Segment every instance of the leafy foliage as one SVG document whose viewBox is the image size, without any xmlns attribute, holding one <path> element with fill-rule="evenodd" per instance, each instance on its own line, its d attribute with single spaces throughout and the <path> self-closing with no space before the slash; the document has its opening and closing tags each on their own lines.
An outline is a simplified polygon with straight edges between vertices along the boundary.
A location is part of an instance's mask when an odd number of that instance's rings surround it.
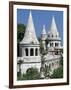
<svg viewBox="0 0 71 90">
<path fill-rule="evenodd" d="M 40 75 L 37 68 L 30 68 L 26 71 L 27 79 L 30 80 L 39 79 Z"/>
<path fill-rule="evenodd" d="M 60 67 L 54 70 L 52 76 L 51 74 L 51 78 L 63 78 L 63 56 L 61 54 L 60 63 Z"/>
<path fill-rule="evenodd" d="M 63 78 L 63 67 L 62 66 L 60 67 L 59 68 L 54 70 L 52 76 L 51 74 L 51 78 Z"/>
<path fill-rule="evenodd" d="M 61 55 L 60 61 L 60 65 L 63 66 L 63 56 Z"/>
<path fill-rule="evenodd" d="M 22 80 L 22 77 L 21 72 L 17 72 L 17 80 Z"/>
<path fill-rule="evenodd" d="M 27 78 L 26 74 L 23 74 L 23 77 L 20 72 L 17 72 L 17 80 L 27 80 Z"/>
<path fill-rule="evenodd" d="M 32 68 L 27 69 L 26 74 L 23 74 L 22 78 L 20 73 L 17 74 L 17 80 L 35 80 L 40 78 L 40 73 L 39 73 L 37 68 L 36 68 L 30 67 Z"/>
<path fill-rule="evenodd" d="M 24 24 L 17 24 L 17 56 L 19 56 L 19 42 L 23 39 L 25 31 L 25 27 L 26 28 Z"/>
<path fill-rule="evenodd" d="M 19 42 L 23 39 L 25 31 L 25 27 L 26 28 L 24 24 L 18 24 L 17 27 L 17 41 Z"/>
</svg>

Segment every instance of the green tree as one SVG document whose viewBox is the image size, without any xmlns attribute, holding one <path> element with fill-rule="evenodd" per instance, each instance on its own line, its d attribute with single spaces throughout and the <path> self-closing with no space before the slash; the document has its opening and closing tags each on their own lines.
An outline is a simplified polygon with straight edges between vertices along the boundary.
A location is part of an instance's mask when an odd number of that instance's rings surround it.
<svg viewBox="0 0 71 90">
<path fill-rule="evenodd" d="M 60 65 L 63 66 L 63 56 L 61 55 L 60 61 Z"/>
<path fill-rule="evenodd" d="M 24 24 L 17 24 L 17 56 L 19 56 L 19 42 L 23 39 L 25 31 L 25 27 L 26 28 Z"/>
<path fill-rule="evenodd" d="M 63 57 L 61 53 L 60 63 L 60 67 L 54 70 L 52 76 L 51 74 L 51 78 L 63 78 Z"/>
<path fill-rule="evenodd" d="M 25 27 L 26 28 L 24 24 L 18 24 L 17 27 L 17 42 L 19 42 L 23 39 L 25 31 Z"/>
<path fill-rule="evenodd" d="M 41 78 L 40 77 L 40 73 L 39 73 L 37 68 L 34 68 L 32 67 L 28 69 L 27 70 L 26 72 L 27 80 L 33 80 Z"/>
<path fill-rule="evenodd" d="M 54 70 L 52 76 L 51 74 L 51 78 L 63 78 L 63 67 L 62 66 L 60 67 L 59 68 Z"/>
</svg>

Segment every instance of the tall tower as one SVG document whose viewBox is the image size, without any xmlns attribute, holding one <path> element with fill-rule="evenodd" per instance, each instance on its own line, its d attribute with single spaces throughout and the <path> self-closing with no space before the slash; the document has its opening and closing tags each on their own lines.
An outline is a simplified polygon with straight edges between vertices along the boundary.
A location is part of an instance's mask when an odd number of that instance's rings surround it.
<svg viewBox="0 0 71 90">
<path fill-rule="evenodd" d="M 52 21 L 51 25 L 50 30 L 48 33 L 47 39 L 48 37 L 48 43 L 47 48 L 48 46 L 48 52 L 51 54 L 56 55 L 60 54 L 61 44 L 61 38 L 59 37 L 59 33 L 56 25 L 54 17 L 52 17 Z"/>
<path fill-rule="evenodd" d="M 43 25 L 43 28 L 41 34 L 41 38 L 44 51 L 45 49 L 46 51 L 46 42 L 47 36 L 45 28 L 45 25 Z"/>
<path fill-rule="evenodd" d="M 22 74 L 24 72 L 25 73 L 28 68 L 35 67 L 39 69 L 37 70 L 40 70 L 41 64 L 40 54 L 39 47 L 39 45 L 40 47 L 39 42 L 36 36 L 34 25 L 31 11 L 30 11 L 27 25 L 26 27 L 25 34 L 21 42 L 20 43 L 20 47 L 21 57 L 23 58 L 23 62 L 24 62 L 22 66 Z"/>
</svg>

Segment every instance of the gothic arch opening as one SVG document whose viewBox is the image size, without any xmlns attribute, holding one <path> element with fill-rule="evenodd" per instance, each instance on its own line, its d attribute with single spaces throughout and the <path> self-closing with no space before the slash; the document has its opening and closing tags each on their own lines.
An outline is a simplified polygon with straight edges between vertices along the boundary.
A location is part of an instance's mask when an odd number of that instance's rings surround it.
<svg viewBox="0 0 71 90">
<path fill-rule="evenodd" d="M 36 47 L 35 52 L 35 56 L 38 56 L 38 49 Z"/>
<path fill-rule="evenodd" d="M 26 48 L 25 51 L 26 56 L 28 56 L 28 48 Z"/>
<path fill-rule="evenodd" d="M 34 56 L 34 51 L 32 47 L 30 50 L 30 56 Z"/>
<path fill-rule="evenodd" d="M 50 43 L 50 47 L 53 47 L 53 43 Z"/>
<path fill-rule="evenodd" d="M 58 45 L 58 43 L 55 43 L 55 47 L 59 46 Z"/>
</svg>

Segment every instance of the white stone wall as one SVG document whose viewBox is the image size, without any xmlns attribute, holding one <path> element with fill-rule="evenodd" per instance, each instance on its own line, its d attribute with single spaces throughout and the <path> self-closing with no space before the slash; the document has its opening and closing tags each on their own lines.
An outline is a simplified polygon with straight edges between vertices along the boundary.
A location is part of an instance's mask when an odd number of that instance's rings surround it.
<svg viewBox="0 0 71 90">
<path fill-rule="evenodd" d="M 21 66 L 21 71 L 22 75 L 24 73 L 26 73 L 27 69 L 32 68 L 30 67 L 37 68 L 40 73 L 41 62 L 39 63 L 23 63 Z"/>
<path fill-rule="evenodd" d="M 51 66 L 51 70 L 50 68 L 51 72 L 50 70 L 51 74 L 52 74 L 55 68 L 56 70 L 60 65 L 60 58 L 55 58 L 57 59 L 54 58 L 50 60 L 48 60 L 45 62 L 46 66 L 50 66 L 49 65 Z"/>
<path fill-rule="evenodd" d="M 29 57 L 25 56 L 24 57 L 23 61 L 26 62 L 31 62 L 29 63 L 33 62 L 36 63 L 37 62 L 41 62 L 41 57 L 39 56 L 27 56 Z"/>
</svg>

